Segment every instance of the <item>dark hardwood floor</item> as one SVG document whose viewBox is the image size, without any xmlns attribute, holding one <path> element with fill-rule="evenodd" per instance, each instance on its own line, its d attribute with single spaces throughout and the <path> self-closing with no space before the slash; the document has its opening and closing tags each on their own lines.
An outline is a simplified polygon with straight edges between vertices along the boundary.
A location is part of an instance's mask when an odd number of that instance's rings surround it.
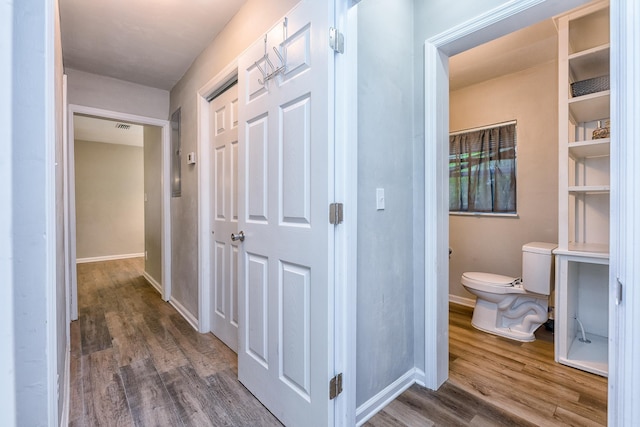
<svg viewBox="0 0 640 427">
<path fill-rule="evenodd" d="M 395 426 L 604 426 L 607 422 L 607 379 L 555 363 L 554 358 L 553 335 L 541 328 L 536 333 L 536 341 L 529 343 L 521 343 L 481 332 L 470 326 L 472 308 L 450 303 L 449 380 L 436 392 L 414 385 L 365 424 L 372 427 Z"/>
<path fill-rule="evenodd" d="M 277 426 L 281 424 L 237 381 L 237 356 L 212 334 L 198 334 L 142 277 L 143 263 L 142 258 L 78 265 L 79 320 L 71 324 L 71 383 L 70 426 Z M 450 311 L 450 378 L 436 393 L 414 385 L 369 421 L 367 426 L 595 426 L 606 425 L 606 379 L 557 364 L 553 360 L 552 335 L 541 330 L 534 343 L 520 343 L 496 337 L 473 329 L 470 324 L 471 309 L 451 304 Z"/>
</svg>

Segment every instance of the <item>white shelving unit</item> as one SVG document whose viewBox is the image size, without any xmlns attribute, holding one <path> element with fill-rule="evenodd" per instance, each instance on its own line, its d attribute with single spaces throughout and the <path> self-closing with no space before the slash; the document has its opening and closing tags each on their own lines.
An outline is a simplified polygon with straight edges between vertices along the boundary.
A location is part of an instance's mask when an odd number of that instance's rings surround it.
<svg viewBox="0 0 640 427">
<path fill-rule="evenodd" d="M 609 74 L 609 7 L 607 1 L 597 1 L 557 18 L 559 57 L 559 228 L 558 247 L 555 251 L 556 257 L 555 352 L 556 362 L 604 376 L 608 374 L 608 278 L 609 242 L 610 138 L 592 139 L 593 130 L 600 124 L 604 126 L 610 115 L 610 91 L 606 90 L 575 97 L 571 97 L 571 83 Z"/>
</svg>

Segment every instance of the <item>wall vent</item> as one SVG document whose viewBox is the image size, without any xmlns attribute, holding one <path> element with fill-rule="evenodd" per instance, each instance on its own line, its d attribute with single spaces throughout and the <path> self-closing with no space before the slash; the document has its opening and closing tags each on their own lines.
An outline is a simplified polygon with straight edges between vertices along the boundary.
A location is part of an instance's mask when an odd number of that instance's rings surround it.
<svg viewBox="0 0 640 427">
<path fill-rule="evenodd" d="M 117 123 L 115 126 L 117 129 L 128 130 L 131 128 L 131 125 L 122 123 Z"/>
</svg>

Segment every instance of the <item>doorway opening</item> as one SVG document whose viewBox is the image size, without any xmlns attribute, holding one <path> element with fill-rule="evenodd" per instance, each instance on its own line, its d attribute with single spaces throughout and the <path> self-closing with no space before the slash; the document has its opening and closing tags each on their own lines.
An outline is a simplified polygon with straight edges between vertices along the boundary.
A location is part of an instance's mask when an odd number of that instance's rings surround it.
<svg viewBox="0 0 640 427">
<path fill-rule="evenodd" d="M 437 196 L 438 192 L 448 194 L 449 173 L 448 168 L 448 135 L 450 131 L 449 60 L 451 56 L 475 47 L 488 40 L 492 40 L 510 32 L 515 28 L 522 28 L 528 25 L 568 11 L 573 7 L 578 6 L 579 2 L 556 7 L 549 2 L 525 10 L 515 10 L 508 6 L 494 10 L 472 22 L 468 22 L 425 41 L 425 202 L 426 207 L 425 224 L 427 236 L 437 236 L 437 240 L 426 241 L 425 245 L 426 265 L 432 265 L 435 260 L 438 267 L 432 271 L 426 270 L 426 288 L 425 315 L 426 320 L 425 335 L 427 372 L 431 368 L 438 373 L 430 387 L 436 388 L 444 382 L 448 376 L 448 348 L 440 341 L 448 325 L 448 292 L 451 283 L 459 281 L 459 276 L 449 278 L 449 263 L 445 260 L 448 255 L 449 229 L 448 197 Z M 519 248 L 511 251 L 517 256 L 522 253 Z M 453 248 L 454 257 L 457 251 Z M 434 353 L 433 348 L 439 348 Z M 556 158 L 552 162 L 558 163 Z M 440 191 L 433 191 L 434 187 Z"/>
<path fill-rule="evenodd" d="M 454 317 L 463 316 L 468 324 L 470 313 L 476 304 L 476 296 L 460 283 L 462 275 L 469 272 L 481 272 L 516 278 L 522 278 L 522 246 L 530 242 L 550 242 L 549 247 L 558 245 L 558 129 L 554 124 L 558 119 L 558 91 L 556 83 L 558 74 L 558 36 L 553 20 L 547 19 L 458 54 L 449 58 L 449 129 L 457 155 L 450 155 L 451 176 L 449 227 L 449 300 L 455 304 L 467 306 L 470 310 L 452 305 L 449 343 L 450 377 L 456 365 L 451 357 L 461 355 L 481 361 L 492 352 L 480 352 L 473 356 L 460 347 L 455 332 L 461 332 L 454 323 Z M 537 344 L 522 344 L 523 352 L 545 342 L 546 362 L 553 363 L 553 333 L 540 326 L 548 307 L 553 319 L 554 298 L 551 292 L 554 287 L 551 278 L 547 281 L 546 298 L 528 300 L 532 311 L 521 315 L 520 320 L 537 310 L 541 320 L 522 332 L 521 339 L 530 339 L 531 330 L 536 329 Z M 473 320 L 478 327 L 489 328 L 496 326 L 493 318 L 479 316 Z M 487 339 L 498 347 L 503 341 L 473 331 L 478 346 Z M 493 332 L 498 335 L 512 333 L 501 324 Z M 498 141 L 489 146 L 482 142 L 497 137 Z M 504 352 L 519 351 L 513 346 L 507 346 Z M 548 260 L 553 259 L 549 249 Z"/>
<path fill-rule="evenodd" d="M 141 256 L 145 258 L 145 278 L 162 296 L 166 302 L 171 296 L 170 195 L 169 163 L 170 141 L 170 129 L 168 121 L 75 105 L 69 105 L 68 158 L 68 215 L 70 291 L 69 300 L 71 319 L 78 320 L 77 263 Z M 120 186 L 110 185 L 120 182 Z"/>
</svg>

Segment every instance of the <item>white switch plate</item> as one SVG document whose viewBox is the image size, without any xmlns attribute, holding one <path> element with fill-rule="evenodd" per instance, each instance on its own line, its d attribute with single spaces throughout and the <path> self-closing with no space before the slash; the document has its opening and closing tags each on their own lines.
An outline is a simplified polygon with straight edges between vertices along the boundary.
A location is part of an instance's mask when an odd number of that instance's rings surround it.
<svg viewBox="0 0 640 427">
<path fill-rule="evenodd" d="M 376 191 L 376 209 L 379 210 L 384 210 L 385 208 L 385 199 L 384 188 L 377 188 Z"/>
</svg>

